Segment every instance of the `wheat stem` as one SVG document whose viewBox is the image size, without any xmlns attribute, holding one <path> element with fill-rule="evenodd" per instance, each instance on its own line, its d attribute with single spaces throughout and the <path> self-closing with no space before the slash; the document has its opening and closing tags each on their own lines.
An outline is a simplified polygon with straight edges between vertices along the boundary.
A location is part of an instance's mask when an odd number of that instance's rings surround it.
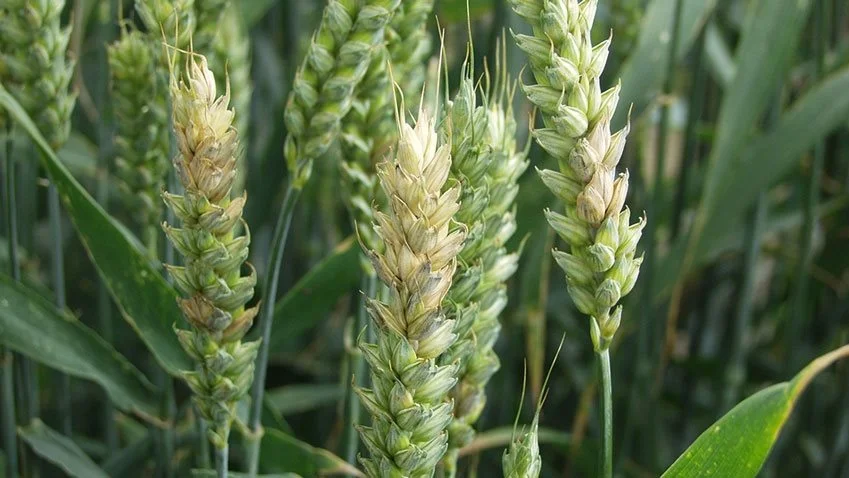
<svg viewBox="0 0 849 478">
<path fill-rule="evenodd" d="M 6 452 L 6 476 L 10 478 L 17 478 L 18 474 L 17 438 L 15 409 L 14 354 L 4 348 L 0 347 L 0 360 L 2 360 L 2 397 L 3 413 L 2 417 L 3 441 L 3 447 Z M 18 251 L 18 228 L 16 204 L 16 181 L 15 162 L 13 156 L 13 130 L 10 122 L 5 129 L 4 149 L 5 185 L 4 190 L 5 194 L 4 203 L 5 222 L 8 240 L 8 251 L 10 266 L 10 275 L 15 281 L 20 281 L 20 267 Z"/>
<path fill-rule="evenodd" d="M 266 270 L 266 281 L 263 287 L 261 311 L 259 320 L 261 329 L 260 342 L 256 366 L 256 374 L 251 392 L 251 406 L 248 425 L 250 432 L 245 438 L 246 458 L 247 468 L 249 476 L 255 476 L 258 471 L 259 459 L 259 447 L 262 436 L 261 420 L 265 381 L 267 373 L 270 339 L 277 293 L 285 247 L 295 207 L 301 191 L 290 183 L 287 189 L 285 197 L 276 222 L 271 244 L 271 252 Z"/>
<path fill-rule="evenodd" d="M 799 250 L 800 259 L 792 297 L 792 315 L 787 328 L 789 355 L 786 365 L 789 371 L 798 369 L 804 358 L 804 348 L 800 344 L 800 337 L 804 335 L 804 324 L 809 320 L 811 307 L 809 300 L 810 278 L 809 272 L 813 263 L 815 252 L 814 241 L 816 233 L 815 223 L 825 159 L 825 143 L 819 140 L 814 147 L 813 158 L 810 168 L 810 176 L 805 187 L 802 234 Z M 816 60 L 816 66 L 813 81 L 817 80 L 824 74 L 824 57 L 827 46 L 827 38 L 824 25 L 824 5 L 822 0 L 816 0 L 814 9 L 813 48 Z"/>
<path fill-rule="evenodd" d="M 217 446 L 215 450 L 216 466 L 216 472 L 218 478 L 227 478 L 228 474 L 228 469 L 229 447 L 225 444 L 224 446 L 219 448 Z"/>
<path fill-rule="evenodd" d="M 206 469 L 210 468 L 210 448 L 209 441 L 205 439 L 208 427 L 206 422 L 200 415 L 199 410 L 195 406 L 195 413 L 197 414 L 196 423 L 196 430 L 199 437 L 198 442 L 196 463 L 199 468 Z"/>
<path fill-rule="evenodd" d="M 599 476 L 603 478 L 613 478 L 613 414 L 612 391 L 612 381 L 610 361 L 610 353 L 609 349 L 605 349 L 597 353 L 598 360 L 599 378 L 601 386 L 600 405 L 601 409 L 602 437 L 602 443 L 599 461 L 600 465 Z"/>
<path fill-rule="evenodd" d="M 725 414 L 738 402 L 740 391 L 745 381 L 747 373 L 746 366 L 746 358 L 749 346 L 750 328 L 752 321 L 753 300 L 762 233 L 767 207 L 767 201 L 763 190 L 758 196 L 754 209 L 750 214 L 751 219 L 747 223 L 744 241 L 745 247 L 735 315 L 730 324 L 733 331 L 730 338 L 730 350 L 728 356 L 728 365 L 725 371 L 725 383 L 721 393 L 721 414 Z"/>
<path fill-rule="evenodd" d="M 52 247 L 51 263 L 52 283 L 54 291 L 54 302 L 58 310 L 64 310 L 66 306 L 66 298 L 64 272 L 64 248 L 61 224 L 62 218 L 59 196 L 55 185 L 51 182 L 48 189 L 48 209 Z M 57 383 L 58 407 L 61 418 L 61 430 L 65 436 L 72 436 L 72 411 L 70 377 L 64 373 L 56 372 L 54 376 Z"/>
</svg>

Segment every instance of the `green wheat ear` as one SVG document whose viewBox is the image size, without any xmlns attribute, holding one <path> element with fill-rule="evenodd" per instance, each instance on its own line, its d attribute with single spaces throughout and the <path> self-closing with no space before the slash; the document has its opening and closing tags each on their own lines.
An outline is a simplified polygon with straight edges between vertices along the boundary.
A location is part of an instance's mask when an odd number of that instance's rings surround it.
<svg viewBox="0 0 849 478">
<path fill-rule="evenodd" d="M 259 341 L 242 343 L 241 339 L 251 326 L 259 307 L 245 308 L 246 303 L 253 297 L 256 276 L 252 267 L 246 276 L 241 272 L 249 251 L 249 230 L 241 215 L 247 196 L 230 197 L 238 165 L 239 138 L 232 125 L 234 114 L 229 107 L 229 87 L 223 96 L 217 96 L 215 79 L 203 56 L 191 56 L 185 77 L 179 81 L 172 76 L 173 121 L 179 154 L 174 161 L 178 177 L 186 191 L 183 196 L 164 192 L 163 199 L 179 220 L 181 228 L 164 223 L 165 233 L 184 258 L 184 266 L 165 265 L 184 297 L 178 302 L 191 328 L 175 330 L 182 346 L 195 361 L 197 369 L 183 372 L 202 417 L 210 423 L 209 437 L 214 446 L 220 449 L 226 448 L 231 424 L 235 416 L 235 404 L 247 394 L 253 379 L 254 363 Z"/>
<path fill-rule="evenodd" d="M 156 230 L 161 217 L 162 207 L 160 196 L 169 165 L 168 157 L 167 112 L 151 99 L 159 96 L 155 60 L 147 37 L 138 31 L 125 31 L 119 40 L 108 47 L 107 53 L 110 72 L 110 91 L 116 123 L 115 144 L 115 174 L 126 210 L 131 211 L 133 223 L 145 234 L 145 242 L 155 244 Z"/>
<path fill-rule="evenodd" d="M 645 223 L 645 217 L 631 225 L 629 209 L 623 209 L 628 189 L 628 172 L 615 174 L 624 148 L 629 126 L 611 135 L 610 125 L 619 97 L 619 85 L 602 92 L 599 79 L 607 60 L 610 39 L 593 46 L 590 35 L 598 0 L 511 0 L 515 11 L 533 27 L 533 36 L 514 34 L 517 45 L 528 55 L 530 67 L 536 83 L 522 86 L 528 98 L 541 112 L 545 127 L 533 131 L 533 136 L 543 149 L 559 161 L 560 171 L 541 170 L 539 174 L 545 184 L 565 205 L 564 215 L 546 209 L 548 222 L 568 245 L 568 252 L 554 250 L 554 258 L 566 274 L 569 293 L 578 309 L 591 317 L 591 336 L 596 351 L 606 351 L 620 323 L 622 310 L 617 304 L 634 287 L 643 258 L 635 256 L 636 247 Z"/>
<path fill-rule="evenodd" d="M 73 74 L 73 61 L 67 59 L 67 48 L 70 36 L 70 28 L 61 28 L 61 14 L 65 4 L 65 0 L 4 0 L 0 9 L 0 80 L 32 118 L 53 149 L 58 150 L 69 138 L 71 126 L 70 118 L 77 96 L 67 90 Z M 0 112 L 0 126 L 5 127 L 6 116 Z"/>
<path fill-rule="evenodd" d="M 164 38 L 173 43 L 176 48 L 188 48 L 192 40 L 197 23 L 197 18 L 194 11 L 195 0 L 135 0 L 135 7 L 150 36 L 155 39 L 155 43 L 157 47 L 161 44 L 161 39 Z M 156 48 L 155 53 L 159 52 L 162 48 Z"/>
<path fill-rule="evenodd" d="M 296 74 L 288 101 L 284 118 L 288 133 L 285 143 L 284 152 L 294 187 L 300 189 L 309 179 L 313 161 L 323 155 L 338 138 L 342 119 L 348 114 L 354 102 L 356 89 L 366 74 L 374 54 L 384 39 L 384 30 L 401 0 L 331 0 L 326 7 L 320 24 L 313 38 L 303 62 Z"/>
<path fill-rule="evenodd" d="M 493 349 L 501 328 L 499 317 L 507 302 L 506 282 L 518 268 L 518 252 L 509 252 L 505 246 L 516 230 L 515 199 L 518 194 L 518 180 L 527 167 L 527 148 L 519 149 L 516 142 L 516 124 L 510 104 L 512 96 L 509 79 L 503 67 L 496 67 L 496 85 L 480 92 L 484 99 L 481 105 L 477 104 L 478 91 L 468 69 L 455 97 L 447 103 L 441 130 L 446 142 L 451 143 L 452 155 L 451 177 L 462 185 L 461 205 L 456 217 L 469 230 L 458 264 L 453 286 L 448 296 L 448 307 L 457 323 L 458 340 L 443 358 L 444 363 L 457 362 L 460 368 L 458 385 L 450 392 L 455 405 L 453 422 L 449 428 L 449 451 L 443 463 L 450 477 L 455 474 L 459 449 L 469 444 L 475 435 L 474 426 L 486 404 L 485 386 L 501 364 Z M 485 75 L 486 83 L 490 83 L 490 77 Z"/>
<path fill-rule="evenodd" d="M 502 466 L 504 478 L 536 478 L 540 475 L 542 464 L 539 448 L 539 424 L 541 411 L 547 396 L 549 380 L 562 348 L 565 338 L 564 334 L 552 361 L 542 387 L 542 391 L 536 406 L 533 420 L 529 426 L 519 428 L 518 422 L 523 406 L 526 389 L 526 374 L 523 378 L 522 396 L 515 420 L 510 444 L 502 456 Z"/>
</svg>

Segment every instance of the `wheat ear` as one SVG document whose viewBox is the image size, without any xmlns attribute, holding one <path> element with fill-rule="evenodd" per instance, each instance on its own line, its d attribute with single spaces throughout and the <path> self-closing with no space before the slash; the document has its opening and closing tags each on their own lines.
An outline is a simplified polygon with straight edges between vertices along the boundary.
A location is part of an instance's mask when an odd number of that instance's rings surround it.
<svg viewBox="0 0 849 478">
<path fill-rule="evenodd" d="M 370 225 L 373 221 L 372 202 L 381 200 L 378 182 L 374 174 L 375 165 L 397 140 L 397 131 L 392 113 L 393 92 L 391 88 L 389 65 L 392 69 L 391 77 L 398 84 L 405 101 L 411 101 L 417 98 L 422 84 L 422 62 L 431 49 L 426 33 L 427 17 L 434 7 L 431 0 L 402 0 L 385 30 L 385 41 L 376 48 L 368 69 L 356 91 L 356 96 L 350 111 L 343 121 L 343 155 L 345 160 L 342 164 L 343 182 L 346 192 L 344 196 L 352 218 L 361 240 L 370 248 L 378 247 L 379 243 Z M 413 51 L 403 48 L 418 40 Z"/>
<path fill-rule="evenodd" d="M 456 321 L 457 340 L 443 359 L 443 363 L 458 362 L 460 367 L 458 383 L 450 394 L 455 404 L 453 421 L 449 428 L 449 449 L 443 465 L 450 476 L 454 476 L 459 449 L 469 444 L 474 436 L 474 425 L 486 405 L 485 386 L 499 367 L 499 359 L 492 349 L 500 331 L 499 315 L 507 303 L 505 282 L 517 269 L 518 253 L 508 252 L 505 246 L 516 228 L 514 204 L 518 191 L 518 179 L 527 168 L 526 151 L 516 149 L 516 124 L 512 114 L 506 72 L 498 72 L 499 81 L 493 91 L 485 92 L 483 105 L 477 105 L 477 92 L 471 77 L 466 75 L 453 101 L 448 102 L 442 128 L 452 147 L 451 177 L 462 185 L 461 206 L 456 216 L 458 221 L 466 225 L 468 233 L 448 299 L 449 306 Z"/>
<path fill-rule="evenodd" d="M 73 74 L 73 62 L 67 59 L 66 54 L 71 28 L 61 28 L 61 14 L 65 4 L 65 0 L 4 0 L 0 9 L 0 80 L 33 119 L 53 149 L 61 147 L 68 139 L 71 127 L 70 116 L 75 104 L 76 95 L 67 90 Z M 5 128 L 6 116 L 0 112 L 0 126 Z"/>
<path fill-rule="evenodd" d="M 383 41 L 385 27 L 390 20 L 400 0 L 331 0 L 326 7 L 320 24 L 313 38 L 303 62 L 297 72 L 288 101 L 284 118 L 288 133 L 285 143 L 284 152 L 294 188 L 301 189 L 309 178 L 313 161 L 325 153 L 340 133 L 342 119 L 347 115 L 353 104 L 356 89 L 366 73 L 373 55 Z"/>
<path fill-rule="evenodd" d="M 453 321 L 443 314 L 442 303 L 451 285 L 456 266 L 456 257 L 462 247 L 464 230 L 452 226 L 452 218 L 458 209 L 459 185 L 452 186 L 443 192 L 448 178 L 451 162 L 449 145 L 439 145 L 432 118 L 421 111 L 415 126 L 402 125 L 396 156 L 378 166 L 378 178 L 389 200 L 388 212 L 375 212 L 376 231 L 383 243 L 385 252 L 367 251 L 378 276 L 390 290 L 388 303 L 370 298 L 368 309 L 376 325 L 377 344 L 360 342 L 359 347 L 371 369 L 372 389 L 356 389 L 363 404 L 372 415 L 372 426 L 358 428 L 371 456 L 362 460 L 367 475 L 375 478 L 387 476 L 430 477 L 447 448 L 446 428 L 452 420 L 452 403 L 445 398 L 456 382 L 457 364 L 439 365 L 437 361 L 456 339 Z"/>
<path fill-rule="evenodd" d="M 110 91 L 116 123 L 115 142 L 115 173 L 126 210 L 131 212 L 133 222 L 147 237 L 146 242 L 156 243 L 146 231 L 157 226 L 161 218 L 162 206 L 160 195 L 169 166 L 167 135 L 163 131 L 167 122 L 167 112 L 156 102 L 150 100 L 158 96 L 157 87 L 156 65 L 147 38 L 138 31 L 123 32 L 120 39 L 108 47 L 107 55 L 110 72 Z M 152 234 L 155 238 L 155 229 Z"/>
<path fill-rule="evenodd" d="M 428 19 L 433 12 L 434 6 L 434 0 L 402 0 L 397 12 L 387 30 L 387 45 L 394 70 L 393 73 L 405 98 L 410 102 L 407 106 L 414 106 L 422 90 L 425 78 L 426 61 L 432 50 L 432 41 L 427 29 Z"/>
<path fill-rule="evenodd" d="M 243 275 L 241 269 L 247 257 L 250 239 L 248 227 L 241 218 L 246 196 L 231 197 L 231 189 L 236 174 L 239 143 L 237 134 L 232 125 L 233 113 L 228 107 L 230 97 L 229 90 L 222 96 L 217 96 L 215 79 L 202 56 L 190 58 L 185 80 L 178 81 L 172 77 L 173 121 L 179 152 L 174 161 L 177 175 L 185 190 L 185 195 L 163 193 L 163 199 L 179 220 L 181 228 L 164 223 L 165 233 L 184 258 L 185 266 L 165 265 L 184 296 L 178 303 L 191 328 L 176 330 L 183 348 L 196 361 L 196 370 L 183 372 L 183 377 L 193 391 L 195 401 L 204 419 L 210 424 L 209 439 L 217 449 L 226 449 L 231 423 L 235 416 L 235 404 L 247 394 L 253 379 L 254 362 L 259 341 L 242 343 L 241 339 L 250 327 L 258 309 L 244 307 L 253 296 L 256 276 L 252 266 L 248 275 Z"/>
<path fill-rule="evenodd" d="M 598 0 L 512 0 L 515 11 L 533 26 L 534 36 L 514 35 L 519 47 L 528 55 L 531 68 L 537 83 L 523 86 L 526 95 L 541 111 L 546 127 L 534 131 L 533 135 L 539 145 L 560 162 L 560 172 L 545 170 L 539 172 L 543 181 L 566 205 L 564 215 L 547 210 L 546 215 L 550 224 L 569 246 L 569 252 L 554 251 L 554 257 L 566 274 L 569 292 L 579 310 L 591 317 L 591 335 L 596 350 L 606 350 L 619 326 L 622 306 L 614 307 L 634 286 L 643 259 L 634 255 L 645 221 L 644 217 L 631 225 L 629 209 L 623 209 L 628 188 L 628 172 L 616 174 L 615 170 L 624 148 L 629 126 L 611 135 L 610 123 L 618 101 L 619 85 L 602 92 L 599 79 L 607 58 L 610 39 L 592 46 L 590 34 Z"/>
<path fill-rule="evenodd" d="M 612 384 L 609 347 L 620 324 L 623 308 L 616 304 L 635 286 L 643 256 L 635 257 L 636 248 L 646 222 L 645 216 L 631 225 L 629 208 L 623 210 L 628 188 L 628 172 L 615 174 L 624 148 L 629 126 L 611 135 L 610 126 L 619 98 L 619 85 L 602 92 L 599 79 L 608 58 L 609 39 L 593 46 L 591 32 L 598 0 L 511 0 L 515 11 L 532 25 L 533 36 L 515 35 L 516 44 L 527 54 L 536 83 L 523 86 L 525 94 L 541 111 L 545 126 L 532 134 L 541 147 L 558 160 L 560 172 L 545 170 L 539 172 L 543 181 L 565 204 L 565 215 L 545 210 L 549 224 L 568 245 L 568 252 L 553 250 L 554 258 L 565 273 L 568 290 L 578 310 L 590 317 L 590 334 L 599 363 L 602 436 L 599 475 L 608 478 L 613 476 Z"/>
<path fill-rule="evenodd" d="M 197 24 L 197 18 L 194 11 L 195 0 L 135 0 L 135 7 L 155 46 L 154 53 L 158 54 L 162 50 L 160 47 L 163 36 L 179 48 L 189 47 Z M 165 66 L 165 56 L 162 55 L 162 65 Z"/>
</svg>

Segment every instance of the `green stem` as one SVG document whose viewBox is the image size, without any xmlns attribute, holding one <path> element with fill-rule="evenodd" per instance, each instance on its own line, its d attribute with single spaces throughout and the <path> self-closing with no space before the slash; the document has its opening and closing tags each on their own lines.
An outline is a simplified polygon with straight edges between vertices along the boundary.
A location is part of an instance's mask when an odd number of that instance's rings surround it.
<svg viewBox="0 0 849 478">
<path fill-rule="evenodd" d="M 342 457 L 351 464 L 356 464 L 359 444 L 358 433 L 355 426 L 360 423 L 361 409 L 359 400 L 356 395 L 354 380 L 357 387 L 364 387 L 368 385 L 368 372 L 365 361 L 356 346 L 356 339 L 359 335 L 368 325 L 368 314 L 366 306 L 366 298 L 374 297 L 377 284 L 377 278 L 373 271 L 364 271 L 361 286 L 361 299 L 355 321 L 351 331 L 350 349 L 348 353 L 348 360 L 352 377 L 344 377 L 346 387 L 342 445 Z"/>
<path fill-rule="evenodd" d="M 210 450 L 209 441 L 207 438 L 207 433 L 208 425 L 201 415 L 199 410 L 195 407 L 195 414 L 197 418 L 196 422 L 197 434 L 199 437 L 196 461 L 197 466 L 202 469 L 210 469 Z"/>
<path fill-rule="evenodd" d="M 61 227 L 62 213 L 57 189 L 51 182 L 48 189 L 48 210 L 52 243 L 51 270 L 54 293 L 54 302 L 58 310 L 64 310 L 66 306 L 66 291 L 64 275 L 64 252 Z M 69 376 L 58 371 L 54 375 L 57 385 L 58 407 L 61 419 L 61 429 L 64 435 L 69 437 L 73 435 L 71 389 Z"/>
<path fill-rule="evenodd" d="M 163 477 L 170 478 L 174 476 L 172 464 L 174 452 L 174 438 L 175 436 L 174 423 L 176 412 L 176 404 L 174 394 L 174 381 L 172 377 L 163 372 L 164 378 L 163 411 L 167 421 L 167 426 L 162 429 L 163 467 Z"/>
<path fill-rule="evenodd" d="M 224 448 L 216 448 L 215 452 L 216 458 L 216 462 L 217 478 L 227 478 L 228 474 L 228 458 L 229 446 L 225 444 Z"/>
<path fill-rule="evenodd" d="M 725 414 L 729 410 L 737 403 L 740 390 L 746 378 L 746 370 L 747 342 L 752 315 L 752 298 L 755 284 L 756 268 L 760 250 L 760 240 L 766 209 L 766 200 L 762 191 L 757 200 L 751 220 L 747 226 L 745 241 L 746 245 L 742 271 L 742 275 L 736 314 L 732 322 L 734 332 L 731 337 L 731 348 L 722 395 L 721 414 Z"/>
<path fill-rule="evenodd" d="M 600 449 L 599 463 L 600 478 L 613 478 L 613 414 L 612 391 L 612 380 L 610 362 L 610 356 L 609 347 L 597 353 L 598 357 L 600 387 L 601 393 L 600 397 L 602 432 L 602 445 Z"/>
<path fill-rule="evenodd" d="M 113 153 L 112 139 L 113 133 L 113 115 L 107 97 L 107 83 L 101 75 L 98 82 L 96 103 L 99 108 L 101 120 L 98 124 L 99 162 L 99 170 L 96 193 L 96 200 L 105 211 L 109 212 L 109 166 Z M 102 338 L 110 344 L 113 340 L 113 310 L 109 293 L 103 280 L 98 280 L 97 302 L 98 320 L 98 328 Z M 119 440 L 117 428 L 115 421 L 115 407 L 104 390 L 103 397 L 103 418 L 104 438 L 108 452 L 108 456 L 113 456 L 117 453 L 119 446 Z M 110 44 L 115 35 L 117 22 L 112 20 L 119 20 L 119 0 L 110 0 L 110 6 L 109 15 L 99 24 L 99 33 L 101 45 L 99 52 L 101 66 L 107 62 L 106 45 Z"/>
<path fill-rule="evenodd" d="M 698 153 L 700 142 L 697 132 L 704 110 L 707 95 L 705 94 L 708 76 L 703 68 L 706 31 L 706 26 L 702 26 L 692 54 L 694 59 L 691 69 L 693 80 L 688 100 L 689 109 L 684 136 L 685 145 L 682 154 L 682 163 L 676 183 L 676 192 L 671 223 L 671 239 L 677 239 L 682 230 L 682 222 L 686 201 L 687 183 Z"/>
<path fill-rule="evenodd" d="M 265 276 L 260 317 L 261 337 L 261 342 L 259 347 L 254 379 L 251 392 L 251 407 L 248 425 L 250 432 L 246 438 L 246 448 L 247 468 L 249 476 L 256 476 L 259 462 L 259 447 L 262 436 L 261 423 L 261 416 L 267 365 L 269 354 L 269 343 L 272 327 L 274 309 L 280 274 L 286 242 L 296 203 L 301 191 L 290 184 L 287 189 L 283 203 L 275 227 L 271 245 L 271 252 Z"/>
<path fill-rule="evenodd" d="M 2 360 L 2 402 L 3 410 L 2 414 L 3 446 L 6 453 L 6 477 L 11 478 L 18 478 L 18 464 L 15 407 L 15 390 L 13 366 L 14 360 L 14 354 L 0 347 L 0 360 Z M 15 163 L 13 157 L 13 148 L 12 129 L 10 125 L 6 130 L 5 147 L 5 189 L 4 207 L 6 229 L 8 236 L 8 249 L 11 275 L 14 280 L 20 280 L 20 268 L 18 252 L 18 241 L 15 182 Z"/>
<path fill-rule="evenodd" d="M 800 336 L 803 332 L 803 326 L 809 317 L 808 300 L 809 276 L 808 272 L 813 262 L 814 250 L 813 246 L 815 231 L 816 210 L 819 202 L 820 185 L 823 173 L 825 156 L 824 148 L 825 142 L 821 141 L 815 144 L 810 176 L 807 186 L 807 195 L 804 205 L 804 222 L 801 230 L 802 238 L 799 254 L 800 259 L 797 278 L 793 295 L 793 314 L 787 330 L 787 344 L 789 344 L 789 359 L 785 362 L 789 370 L 796 371 L 803 358 L 801 354 L 804 348 L 800 346 Z M 824 11 L 823 0 L 814 3 L 814 49 L 816 60 L 816 67 L 814 77 L 814 83 L 821 77 L 824 69 L 824 54 L 827 40 L 824 31 Z"/>
<path fill-rule="evenodd" d="M 12 389 L 16 392 L 16 396 L 12 403 L 18 406 L 16 419 L 21 423 L 28 424 L 37 414 L 38 408 L 38 388 L 31 361 L 24 356 L 16 353 L 12 361 L 15 383 Z M 15 154 L 13 150 L 11 127 L 7 132 L 7 148 L 6 155 L 10 165 L 8 169 L 10 182 L 7 188 L 10 197 L 9 206 L 8 221 L 11 239 L 10 244 L 10 261 L 13 280 L 21 281 L 20 257 L 18 253 L 18 218 L 15 206 L 17 194 L 15 176 L 15 166 L 12 159 Z M 19 468 L 23 476 L 37 475 L 38 470 L 31 463 L 34 455 L 29 449 L 25 449 L 19 456 Z M 14 427 L 11 433 L 16 433 Z"/>
</svg>

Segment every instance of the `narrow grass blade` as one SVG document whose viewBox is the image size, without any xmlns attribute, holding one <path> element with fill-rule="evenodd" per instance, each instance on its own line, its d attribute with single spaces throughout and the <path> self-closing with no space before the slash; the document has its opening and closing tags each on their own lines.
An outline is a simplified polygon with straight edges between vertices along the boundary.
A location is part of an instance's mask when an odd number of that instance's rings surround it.
<svg viewBox="0 0 849 478">
<path fill-rule="evenodd" d="M 37 419 L 30 425 L 20 428 L 18 434 L 32 449 L 36 454 L 49 461 L 64 471 L 69 476 L 79 478 L 109 478 L 108 474 L 99 467 L 69 438 L 53 430 Z"/>
<path fill-rule="evenodd" d="M 30 136 L 41 151 L 43 163 L 62 200 L 89 255 L 125 318 L 146 344 L 162 367 L 172 375 L 177 375 L 179 371 L 191 369 L 191 363 L 179 344 L 172 328 L 175 321 L 182 320 L 176 301 L 176 292 L 170 287 L 131 234 L 111 218 L 70 174 L 46 142 L 18 102 L 0 85 L 0 103 Z"/>
<path fill-rule="evenodd" d="M 668 45 L 671 41 L 673 20 L 676 0 L 654 0 L 647 6 L 635 49 L 622 66 L 620 99 L 614 118 L 619 122 L 624 124 L 629 108 L 633 107 L 632 115 L 638 116 L 649 103 L 659 95 L 663 82 L 670 49 Z M 688 52 L 689 48 L 697 37 L 703 25 L 716 6 L 718 0 L 688 0 L 683 2 L 679 25 L 680 31 L 675 62 Z"/>
<path fill-rule="evenodd" d="M 0 273 L 0 344 L 27 356 L 47 366 L 64 372 L 70 375 L 100 383 L 117 407 L 154 419 L 158 416 L 156 391 L 147 379 L 124 357 L 94 332 L 79 321 L 58 312 L 52 304 L 7 276 Z"/>
<path fill-rule="evenodd" d="M 705 176 L 704 194 L 693 231 L 689 256 L 704 242 L 709 242 L 716 231 L 707 224 L 721 210 L 716 207 L 723 197 L 731 199 L 727 193 L 730 178 L 734 176 L 755 180 L 764 173 L 760 168 L 753 170 L 758 174 L 743 174 L 740 168 L 749 163 L 751 158 L 763 158 L 770 161 L 769 169 L 775 169 L 774 159 L 759 154 L 755 156 L 741 155 L 752 132 L 788 71 L 810 9 L 811 0 L 800 0 L 789 4 L 785 2 L 758 2 L 744 30 L 736 58 L 737 72 L 724 97 L 717 122 L 717 135 Z M 787 139 L 799 142 L 798 132 L 794 131 Z M 747 186 L 755 196 L 761 189 L 754 187 L 749 182 Z M 739 198 L 732 197 L 736 204 L 742 203 Z M 722 210 L 721 216 L 728 216 L 728 211 Z M 806 125 L 807 130 L 814 131 L 811 125 Z M 817 134 L 824 129 L 816 128 Z"/>
<path fill-rule="evenodd" d="M 762 467 L 801 394 L 817 375 L 836 361 L 849 355 L 849 346 L 844 346 L 814 360 L 790 381 L 771 386 L 749 397 L 712 425 L 684 452 L 662 476 L 666 478 L 685 478 L 707 476 L 746 478 L 754 478 Z"/>
<path fill-rule="evenodd" d="M 103 469 L 107 472 L 109 476 L 125 476 L 140 468 L 151 454 L 153 445 L 153 435 L 149 433 L 142 438 L 133 442 L 115 454 L 110 456 L 103 464 Z"/>
</svg>

